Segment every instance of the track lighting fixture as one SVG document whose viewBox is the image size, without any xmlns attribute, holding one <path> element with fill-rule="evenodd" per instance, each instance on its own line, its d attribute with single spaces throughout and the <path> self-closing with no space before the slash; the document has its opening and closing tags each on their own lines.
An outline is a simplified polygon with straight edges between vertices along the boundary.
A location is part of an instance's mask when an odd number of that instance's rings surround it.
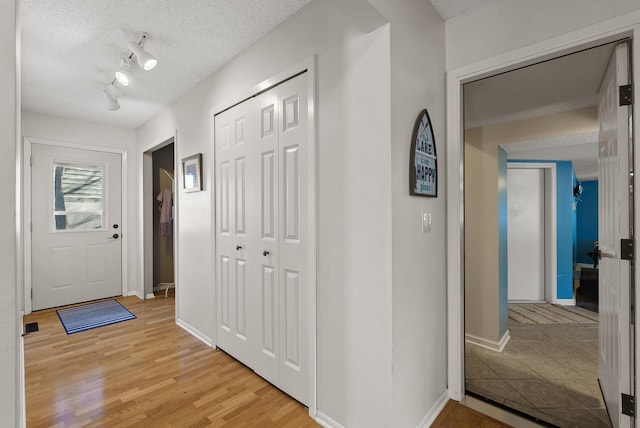
<svg viewBox="0 0 640 428">
<path fill-rule="evenodd" d="M 142 33 L 140 40 L 136 43 L 132 42 L 128 45 L 133 54 L 136 58 L 138 63 L 143 70 L 146 71 L 152 70 L 157 64 L 157 60 L 149 53 L 144 51 L 143 47 L 144 41 L 148 38 L 148 34 Z"/>
<path fill-rule="evenodd" d="M 119 93 L 115 87 L 113 83 L 107 85 L 103 90 L 103 94 L 107 103 L 106 108 L 109 111 L 115 111 L 119 109 L 120 105 L 118 101 Z"/>
<path fill-rule="evenodd" d="M 119 109 L 120 105 L 118 101 L 120 94 L 116 87 L 116 83 L 124 87 L 129 86 L 129 81 L 128 72 L 134 57 L 141 68 L 145 71 L 152 70 L 157 64 L 157 60 L 149 53 L 145 51 L 143 47 L 144 43 L 150 36 L 146 33 L 142 33 L 138 41 L 129 43 L 127 47 L 131 50 L 127 55 L 120 58 L 120 70 L 115 72 L 115 79 L 103 89 L 103 94 L 107 103 L 106 108 L 110 111 L 114 111 Z"/>
</svg>

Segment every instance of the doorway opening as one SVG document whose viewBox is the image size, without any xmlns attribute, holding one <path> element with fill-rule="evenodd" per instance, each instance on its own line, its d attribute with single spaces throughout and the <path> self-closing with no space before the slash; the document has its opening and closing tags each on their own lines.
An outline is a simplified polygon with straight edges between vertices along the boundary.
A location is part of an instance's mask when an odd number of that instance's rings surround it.
<svg viewBox="0 0 640 428">
<path fill-rule="evenodd" d="M 175 139 L 172 138 L 147 151 L 143 155 L 143 169 L 144 205 L 143 209 L 144 223 L 144 295 L 147 299 L 156 297 L 156 295 L 166 297 L 175 292 L 176 284 L 176 231 L 174 227 L 176 207 L 175 160 Z"/>
<path fill-rule="evenodd" d="M 582 265 L 577 256 L 577 206 L 583 202 L 580 183 L 599 179 L 598 156 L 603 163 L 602 141 L 602 95 L 612 58 L 616 58 L 620 43 L 613 42 L 468 83 L 464 87 L 464 289 L 465 297 L 465 390 L 472 395 L 479 396 L 548 424 L 559 426 L 610 426 L 607 406 L 616 427 L 618 401 L 609 401 L 619 392 L 602 395 L 599 382 L 607 383 L 606 361 L 627 351 L 626 368 L 632 372 L 629 344 L 619 343 L 621 349 L 610 352 L 597 345 L 609 327 L 601 323 L 597 308 L 576 306 L 577 290 L 587 285 L 580 281 Z M 545 191 L 550 187 L 543 170 L 518 176 L 506 172 L 523 170 L 522 164 L 553 163 L 557 172 L 553 210 L 549 210 L 550 199 Z M 614 205 L 615 196 L 609 187 L 595 185 L 601 189 L 595 196 L 607 205 Z M 555 211 L 557 232 L 553 239 L 545 220 L 545 212 Z M 550 276 L 548 266 L 556 262 L 556 273 Z M 615 379 L 616 389 L 629 379 Z M 520 185 L 521 189 L 511 189 L 510 185 Z M 556 254 L 549 254 L 550 243 Z"/>
</svg>

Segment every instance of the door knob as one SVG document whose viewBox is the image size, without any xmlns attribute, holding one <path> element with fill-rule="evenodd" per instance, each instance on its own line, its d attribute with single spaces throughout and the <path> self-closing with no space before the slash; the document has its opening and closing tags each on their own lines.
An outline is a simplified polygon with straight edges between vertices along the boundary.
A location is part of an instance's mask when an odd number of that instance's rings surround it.
<svg viewBox="0 0 640 428">
<path fill-rule="evenodd" d="M 119 234 L 115 233 L 112 235 L 113 240 L 114 239 L 118 239 L 119 238 Z"/>
<path fill-rule="evenodd" d="M 241 245 L 237 245 L 236 248 L 236 250 L 241 250 L 243 247 Z"/>
<path fill-rule="evenodd" d="M 114 224 L 113 227 L 115 229 L 116 229 L 120 226 L 118 224 Z"/>
<path fill-rule="evenodd" d="M 264 252 L 263 250 L 263 256 L 267 256 L 271 253 L 270 252 L 265 250 Z"/>
</svg>

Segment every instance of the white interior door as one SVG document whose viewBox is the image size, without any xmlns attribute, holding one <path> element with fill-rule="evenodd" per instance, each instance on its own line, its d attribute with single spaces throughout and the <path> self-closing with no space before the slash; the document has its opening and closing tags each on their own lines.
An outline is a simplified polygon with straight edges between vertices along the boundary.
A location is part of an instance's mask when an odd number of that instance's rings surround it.
<svg viewBox="0 0 640 428">
<path fill-rule="evenodd" d="M 307 405 L 309 368 L 308 359 L 308 274 L 308 149 L 307 138 L 308 103 L 306 74 L 278 85 L 278 98 L 280 109 L 279 132 L 279 167 L 278 180 L 280 192 L 279 205 L 279 264 L 280 286 L 279 294 L 280 314 L 280 353 L 279 362 L 280 388 Z"/>
<path fill-rule="evenodd" d="M 621 414 L 621 393 L 630 393 L 632 385 L 630 351 L 631 342 L 630 329 L 630 262 L 620 258 L 620 239 L 630 238 L 629 217 L 629 187 L 630 183 L 629 166 L 629 107 L 619 105 L 618 87 L 628 83 L 628 45 L 624 43 L 617 46 L 600 88 L 598 112 L 600 126 L 599 145 L 599 226 L 599 248 L 602 253 L 602 258 L 599 264 L 599 379 L 613 427 L 630 427 L 631 418 Z"/>
<path fill-rule="evenodd" d="M 279 321 L 278 316 L 280 309 L 278 295 L 280 277 L 278 268 L 279 254 L 279 209 L 278 204 L 280 187 L 278 183 L 279 159 L 279 125 L 280 112 L 278 98 L 278 88 L 276 87 L 258 96 L 249 107 L 255 112 L 259 121 L 253 125 L 259 130 L 255 148 L 257 162 L 254 177 L 258 190 L 256 197 L 255 209 L 251 214 L 252 221 L 256 226 L 257 232 L 253 237 L 252 244 L 255 248 L 259 260 L 253 273 L 253 295 L 257 297 L 254 307 L 252 322 L 253 330 L 256 334 L 253 344 L 254 350 L 256 372 L 274 384 L 279 385 L 279 376 L 278 361 L 280 356 L 279 347 Z"/>
<path fill-rule="evenodd" d="M 544 169 L 534 169 L 508 168 L 507 181 L 508 229 L 508 299 L 512 301 L 545 301 L 545 296 L 545 220 Z"/>
<path fill-rule="evenodd" d="M 39 144 L 32 144 L 31 191 L 32 219 L 32 308 L 36 310 L 98 299 L 122 294 L 121 217 L 121 156 L 117 154 Z"/>
<path fill-rule="evenodd" d="M 250 267 L 256 260 L 254 246 L 248 245 L 249 235 L 255 234 L 254 225 L 249 223 L 248 215 L 256 208 L 248 206 L 255 198 L 247 198 L 248 193 L 255 193 L 247 179 L 255 141 L 247 114 L 251 112 L 248 104 L 243 103 L 217 116 L 215 122 L 216 150 L 216 228 L 217 232 L 216 247 L 216 254 L 218 336 L 218 346 L 236 358 L 251 366 L 254 360 L 250 348 L 248 325 L 252 310 L 249 306 Z"/>
<path fill-rule="evenodd" d="M 308 103 L 306 74 L 303 74 L 215 116 L 216 221 L 216 289 L 218 305 L 218 346 L 253 369 L 260 375 L 302 403 L 308 404 L 309 391 L 308 320 L 309 309 L 308 246 L 308 168 L 307 129 Z"/>
</svg>

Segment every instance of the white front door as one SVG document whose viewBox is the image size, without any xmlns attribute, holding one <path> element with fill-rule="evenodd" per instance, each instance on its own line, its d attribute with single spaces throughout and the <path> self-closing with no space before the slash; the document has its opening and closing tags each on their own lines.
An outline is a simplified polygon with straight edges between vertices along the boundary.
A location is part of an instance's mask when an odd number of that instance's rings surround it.
<svg viewBox="0 0 640 428">
<path fill-rule="evenodd" d="M 544 171 L 540 169 L 527 169 L 509 168 L 507 179 L 508 231 L 508 299 L 520 301 L 545 301 L 545 253 L 545 220 Z"/>
<path fill-rule="evenodd" d="M 217 345 L 253 369 L 261 376 L 306 405 L 309 397 L 308 319 L 309 311 L 308 244 L 308 219 L 307 76 L 303 74 L 258 95 L 220 114 L 215 117 L 216 225 L 216 290 L 218 313 Z"/>
<path fill-rule="evenodd" d="M 613 427 L 630 427 L 632 418 L 621 414 L 621 393 L 631 394 L 632 376 L 630 353 L 631 348 L 630 289 L 630 262 L 621 258 L 621 239 L 630 238 L 629 187 L 632 183 L 629 165 L 629 106 L 619 106 L 619 86 L 628 84 L 628 47 L 625 42 L 617 46 L 602 83 L 599 94 L 598 116 L 600 125 L 599 136 L 599 196 L 598 200 L 599 220 L 598 230 L 599 246 L 602 256 L 599 266 L 599 378 L 603 394 Z"/>
<path fill-rule="evenodd" d="M 33 144 L 31 174 L 32 238 L 32 309 L 37 310 L 114 296 L 122 294 L 121 235 L 121 155 L 117 154 L 40 144 Z"/>
</svg>

